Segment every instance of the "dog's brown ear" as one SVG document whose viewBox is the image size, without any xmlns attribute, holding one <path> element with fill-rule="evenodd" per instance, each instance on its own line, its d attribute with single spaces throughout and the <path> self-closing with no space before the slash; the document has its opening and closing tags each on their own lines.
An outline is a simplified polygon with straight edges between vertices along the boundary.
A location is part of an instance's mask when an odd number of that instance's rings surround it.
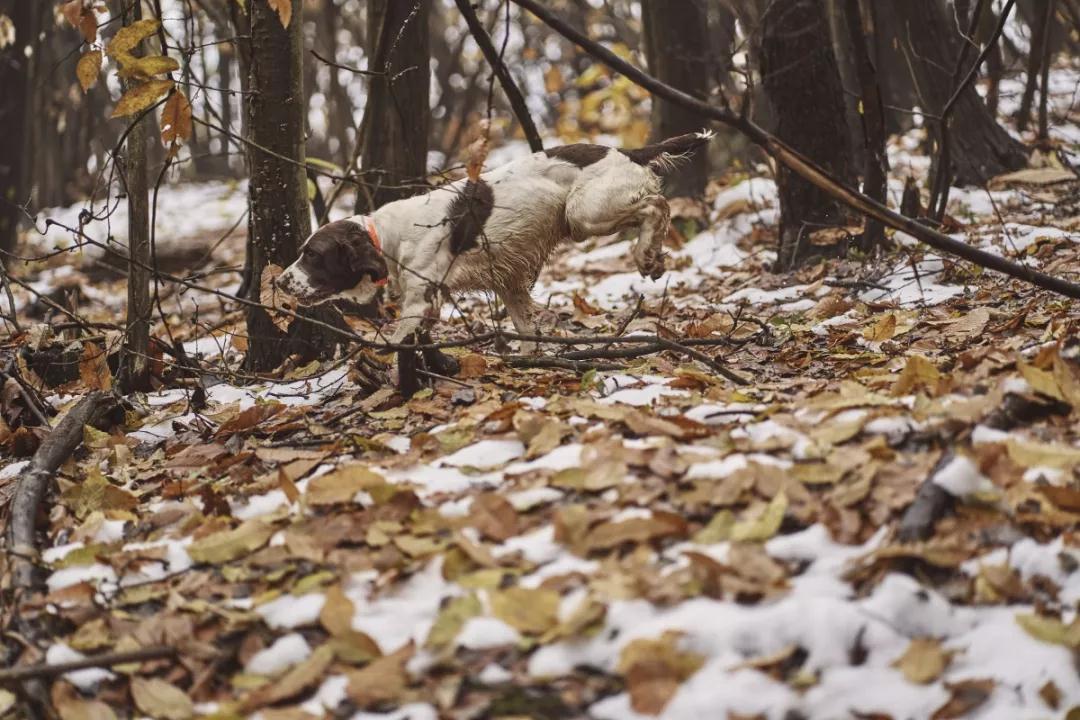
<svg viewBox="0 0 1080 720">
<path fill-rule="evenodd" d="M 350 269 L 354 276 L 361 279 L 365 276 L 370 277 L 373 282 L 379 282 L 385 280 L 388 276 L 388 267 L 386 261 L 381 252 L 376 249 L 365 232 L 361 232 L 362 237 L 355 241 L 347 244 L 347 254 Z"/>
</svg>

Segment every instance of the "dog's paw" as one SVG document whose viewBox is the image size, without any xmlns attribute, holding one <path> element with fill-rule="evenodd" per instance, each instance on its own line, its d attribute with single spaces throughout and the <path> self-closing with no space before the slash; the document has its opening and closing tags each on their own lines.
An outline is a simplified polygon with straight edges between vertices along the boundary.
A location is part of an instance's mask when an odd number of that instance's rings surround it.
<svg viewBox="0 0 1080 720">
<path fill-rule="evenodd" d="M 642 277 L 650 278 L 656 280 L 663 276 L 666 270 L 665 257 L 661 252 L 648 252 L 635 259 L 639 271 Z"/>
</svg>

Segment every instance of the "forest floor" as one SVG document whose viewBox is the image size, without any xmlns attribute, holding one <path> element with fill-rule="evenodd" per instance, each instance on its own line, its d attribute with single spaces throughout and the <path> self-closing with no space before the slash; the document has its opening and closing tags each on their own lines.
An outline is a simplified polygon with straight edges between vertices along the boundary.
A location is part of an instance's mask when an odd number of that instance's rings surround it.
<svg viewBox="0 0 1080 720">
<path fill-rule="evenodd" d="M 457 349 L 463 372 L 405 401 L 388 388 L 367 394 L 354 381 L 354 355 L 251 382 L 238 371 L 244 322 L 234 306 L 210 293 L 161 286 L 171 331 L 208 371 L 200 381 L 130 398 L 136 408 L 108 432 L 87 429 L 84 446 L 62 470 L 47 513 L 47 595 L 29 599 L 20 611 L 51 630 L 44 658 L 55 664 L 97 653 L 163 645 L 176 648 L 180 657 L 71 672 L 50 686 L 62 717 L 108 718 L 120 707 L 158 718 L 215 717 L 405 719 L 509 717 L 631 720 L 635 718 L 1075 718 L 1080 706 L 1080 525 L 1080 352 L 1077 303 L 928 252 L 901 235 L 885 255 L 819 264 L 788 277 L 770 274 L 777 215 L 775 184 L 765 176 L 731 175 L 713 184 L 702 231 L 670 248 L 669 272 L 657 282 L 634 273 L 626 239 L 608 238 L 560 252 L 536 289 L 575 334 L 637 332 L 716 341 L 707 351 L 751 382 L 736 387 L 705 366 L 667 353 L 623 362 L 624 369 L 585 373 L 509 367 L 490 345 Z M 1080 181 L 1046 154 L 1041 169 L 979 189 L 953 189 L 948 220 L 954 237 L 1073 280 L 1080 274 Z M 13 269 L 36 293 L 77 300 L 78 314 L 92 322 L 121 323 L 125 284 L 85 250 Z M 164 188 L 160 200 L 159 243 L 207 249 L 243 216 L 244 188 L 220 183 Z M 59 412 L 110 380 L 108 368 L 84 341 L 78 378 L 42 392 Z M 1054 72 L 1056 144 L 1076 157 L 1080 120 L 1074 97 L 1080 74 Z M 901 541 L 899 523 L 918 494 L 942 500 L 946 512 L 924 540 Z M 42 301 L 18 286 L 13 295 L 27 331 L 6 341 L 6 348 L 48 345 Z M 234 291 L 244 223 L 213 251 L 212 272 L 196 282 Z M 441 337 L 464 337 L 493 323 L 485 298 L 472 298 L 447 315 Z M 3 437 L 10 462 L 0 469 L 0 500 L 10 495 L 34 439 L 18 429 Z M 926 175 L 915 132 L 892 143 L 894 197 L 906 174 Z M 4 418 L 11 424 L 24 409 L 4 393 Z M 375 339 L 370 322 L 352 318 L 355 331 Z M 120 333 L 106 328 L 97 342 L 115 344 Z M 15 697 L 0 689 L 0 716 Z M 75 207 L 49 216 L 78 218 Z"/>
</svg>

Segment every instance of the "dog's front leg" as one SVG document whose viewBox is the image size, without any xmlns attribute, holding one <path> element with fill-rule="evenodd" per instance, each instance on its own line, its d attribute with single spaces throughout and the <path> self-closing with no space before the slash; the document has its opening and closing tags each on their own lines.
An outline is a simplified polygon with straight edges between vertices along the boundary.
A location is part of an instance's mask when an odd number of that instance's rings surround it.
<svg viewBox="0 0 1080 720">
<path fill-rule="evenodd" d="M 401 320 L 391 339 L 392 344 L 409 344 L 424 345 L 432 343 L 431 329 L 439 318 L 441 306 L 441 294 L 435 284 L 431 283 L 422 286 L 413 284 L 405 288 Z M 402 349 L 397 351 L 398 369 L 398 387 L 403 396 L 409 397 L 419 389 L 418 369 L 420 365 L 415 350 Z M 422 365 L 429 372 L 440 375 L 455 375 L 461 368 L 455 359 L 435 348 L 421 348 Z"/>
</svg>

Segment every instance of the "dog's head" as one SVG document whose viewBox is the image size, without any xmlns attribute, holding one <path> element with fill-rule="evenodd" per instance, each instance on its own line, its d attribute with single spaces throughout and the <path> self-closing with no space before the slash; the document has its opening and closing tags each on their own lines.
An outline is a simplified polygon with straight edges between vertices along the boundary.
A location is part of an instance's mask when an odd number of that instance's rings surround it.
<svg viewBox="0 0 1080 720">
<path fill-rule="evenodd" d="M 301 247 L 300 257 L 279 276 L 276 282 L 281 289 L 295 297 L 301 305 L 310 306 L 333 299 L 346 297 L 365 303 L 373 300 L 379 285 L 386 280 L 388 273 L 386 261 L 363 225 L 351 220 L 342 220 L 327 224 L 314 232 Z"/>
</svg>

